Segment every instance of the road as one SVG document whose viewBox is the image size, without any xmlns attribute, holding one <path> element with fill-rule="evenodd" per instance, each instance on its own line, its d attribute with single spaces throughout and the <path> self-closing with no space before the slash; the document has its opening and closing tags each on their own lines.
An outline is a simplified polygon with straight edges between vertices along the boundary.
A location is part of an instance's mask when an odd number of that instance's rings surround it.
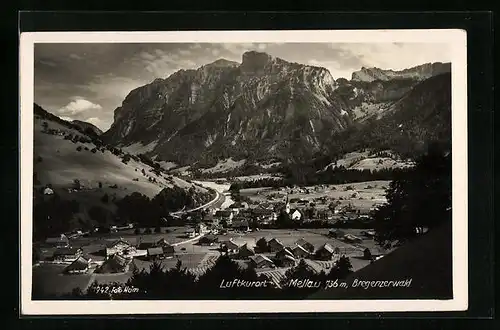
<svg viewBox="0 0 500 330">
<path fill-rule="evenodd" d="M 192 209 L 186 210 L 185 209 L 175 212 L 171 213 L 172 216 L 180 216 L 180 215 L 192 212 L 210 207 L 220 207 L 228 201 L 224 193 L 230 187 L 226 185 L 218 185 L 213 182 L 205 181 L 197 181 L 195 182 L 203 186 L 216 192 L 216 197 L 209 202 L 201 206 Z"/>
</svg>

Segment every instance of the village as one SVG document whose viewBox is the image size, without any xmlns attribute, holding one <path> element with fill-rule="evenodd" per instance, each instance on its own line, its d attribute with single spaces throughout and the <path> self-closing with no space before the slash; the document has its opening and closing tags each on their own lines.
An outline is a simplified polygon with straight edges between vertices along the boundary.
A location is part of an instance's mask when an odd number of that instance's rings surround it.
<svg viewBox="0 0 500 330">
<path fill-rule="evenodd" d="M 122 226 L 112 226 L 105 231 L 96 229 L 92 232 L 75 231 L 48 238 L 33 249 L 37 256 L 34 266 L 34 286 L 38 281 L 49 294 L 61 294 L 77 286 L 84 290 L 95 280 L 99 283 L 120 282 L 126 283 L 136 269 L 148 271 L 153 262 L 160 262 L 164 268 L 173 268 L 179 260 L 192 274 L 199 276 L 212 266 L 221 255 L 228 255 L 243 268 L 251 267 L 259 274 L 266 275 L 270 281 L 278 285 L 288 269 L 297 265 L 303 259 L 313 272 L 328 271 L 342 255 L 349 257 L 355 271 L 382 257 L 388 252 L 378 247 L 374 240 L 375 232 L 370 227 L 369 210 L 357 209 L 343 200 L 332 203 L 330 199 L 309 194 L 309 199 L 296 197 L 298 193 L 304 194 L 304 188 L 290 188 L 278 195 L 275 191 L 258 192 L 240 191 L 244 201 L 234 202 L 223 208 L 213 206 L 176 215 L 187 225 L 155 228 L 142 228 L 129 224 Z M 326 206 L 312 209 L 311 202 Z M 287 222 L 284 228 L 280 223 L 284 218 Z M 230 194 L 225 192 L 226 197 L 230 199 Z"/>
</svg>

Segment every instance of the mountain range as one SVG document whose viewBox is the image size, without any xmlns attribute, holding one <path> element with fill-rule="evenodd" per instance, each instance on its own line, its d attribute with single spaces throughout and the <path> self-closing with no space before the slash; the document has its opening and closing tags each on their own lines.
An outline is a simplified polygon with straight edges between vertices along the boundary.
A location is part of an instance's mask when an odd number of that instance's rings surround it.
<svg viewBox="0 0 500 330">
<path fill-rule="evenodd" d="M 221 59 L 196 69 L 178 71 L 165 79 L 159 78 L 148 84 L 131 91 L 114 113 L 114 121 L 110 129 L 102 134 L 102 139 L 113 145 L 145 154 L 159 161 L 174 162 L 180 166 L 196 164 L 203 166 L 212 166 L 221 160 L 231 158 L 235 160 L 244 159 L 259 163 L 297 159 L 306 159 L 315 154 L 327 153 L 332 147 L 344 143 L 335 139 L 346 132 L 359 131 L 361 126 L 371 130 L 378 128 L 372 121 L 380 123 L 382 128 L 389 122 L 395 122 L 399 127 L 398 115 L 412 127 L 422 127 L 422 131 L 407 138 L 418 140 L 448 132 L 446 120 L 452 103 L 442 105 L 442 100 L 451 93 L 450 63 L 430 63 L 400 71 L 364 68 L 352 74 L 352 79 L 335 79 L 326 68 L 289 62 L 265 53 L 251 51 L 243 54 L 241 63 Z M 401 130 L 388 130 L 387 134 L 401 135 Z M 362 138 L 358 132 L 352 136 Z"/>
</svg>

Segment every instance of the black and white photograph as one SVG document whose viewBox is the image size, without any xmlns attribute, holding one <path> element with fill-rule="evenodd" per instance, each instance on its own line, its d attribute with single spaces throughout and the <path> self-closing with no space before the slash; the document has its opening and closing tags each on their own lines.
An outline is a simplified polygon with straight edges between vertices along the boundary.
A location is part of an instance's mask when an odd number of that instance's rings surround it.
<svg viewBox="0 0 500 330">
<path fill-rule="evenodd" d="M 21 35 L 21 230 L 22 300 L 28 314 L 177 313 L 296 311 L 380 311 L 463 310 L 467 308 L 466 40 L 464 31 L 453 30 L 353 31 L 268 31 L 117 33 L 32 33 Z"/>
</svg>

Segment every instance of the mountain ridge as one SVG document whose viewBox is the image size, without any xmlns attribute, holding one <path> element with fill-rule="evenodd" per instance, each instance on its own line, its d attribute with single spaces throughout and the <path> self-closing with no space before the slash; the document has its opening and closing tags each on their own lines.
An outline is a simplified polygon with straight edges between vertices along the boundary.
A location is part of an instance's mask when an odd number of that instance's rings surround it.
<svg viewBox="0 0 500 330">
<path fill-rule="evenodd" d="M 361 75 L 356 79 L 349 80 L 341 78 L 335 80 L 327 68 L 289 62 L 262 52 L 250 51 L 242 54 L 241 63 L 221 58 L 196 69 L 180 70 L 165 78 L 159 78 L 130 92 L 119 107 L 114 110 L 114 123 L 101 137 L 110 143 L 122 147 L 140 144 L 148 155 L 162 161 L 173 162 L 182 166 L 197 162 L 202 166 L 213 166 L 221 160 L 231 158 L 235 160 L 248 159 L 254 160 L 279 159 L 283 161 L 290 158 L 305 159 L 322 150 L 331 136 L 346 130 L 350 127 L 371 119 L 380 119 L 391 111 L 394 105 L 420 83 L 449 69 L 449 63 L 429 63 L 398 71 L 362 68 L 359 72 L 376 73 L 380 79 L 367 78 Z"/>
</svg>

